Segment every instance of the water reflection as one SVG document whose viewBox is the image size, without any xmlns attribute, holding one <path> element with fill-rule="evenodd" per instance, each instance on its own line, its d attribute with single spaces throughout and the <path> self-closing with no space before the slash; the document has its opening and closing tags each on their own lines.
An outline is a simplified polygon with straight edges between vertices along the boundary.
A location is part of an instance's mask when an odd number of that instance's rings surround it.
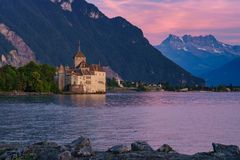
<svg viewBox="0 0 240 160">
<path fill-rule="evenodd" d="M 58 104 L 67 106 L 80 107 L 100 107 L 105 106 L 106 102 L 106 95 L 104 94 L 92 94 L 87 95 L 60 95 L 56 97 L 56 100 Z"/>
<path fill-rule="evenodd" d="M 59 95 L 55 97 L 55 103 L 66 106 L 81 107 L 117 107 L 122 106 L 120 107 L 129 106 L 145 106 L 152 103 L 151 100 L 152 97 L 147 94 L 141 93 L 135 93 L 121 94 L 117 93 L 115 94 L 114 93 L 105 95 L 104 94 L 100 95 L 95 94 L 83 95 Z"/>
</svg>

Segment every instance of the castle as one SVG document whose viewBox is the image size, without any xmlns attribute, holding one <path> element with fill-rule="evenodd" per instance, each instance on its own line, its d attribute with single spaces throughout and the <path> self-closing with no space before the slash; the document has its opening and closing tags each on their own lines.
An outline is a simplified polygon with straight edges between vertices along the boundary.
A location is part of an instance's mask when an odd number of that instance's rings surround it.
<svg viewBox="0 0 240 160">
<path fill-rule="evenodd" d="M 72 93 L 85 94 L 106 93 L 106 73 L 99 64 L 88 64 L 85 56 L 79 46 L 79 51 L 75 54 L 74 59 L 74 66 L 72 67 L 65 66 L 61 65 L 60 67 L 57 67 L 56 76 L 55 78 L 57 82 L 60 91 L 64 91 Z"/>
</svg>

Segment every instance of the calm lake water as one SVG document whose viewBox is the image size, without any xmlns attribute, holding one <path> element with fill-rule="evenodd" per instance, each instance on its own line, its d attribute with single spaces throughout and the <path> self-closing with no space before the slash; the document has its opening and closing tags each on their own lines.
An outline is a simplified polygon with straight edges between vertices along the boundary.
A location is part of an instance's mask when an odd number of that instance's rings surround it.
<svg viewBox="0 0 240 160">
<path fill-rule="evenodd" d="M 36 97 L 0 98 L 0 142 L 17 142 L 30 143 L 45 140 L 49 140 L 64 143 L 70 142 L 81 135 L 90 137 L 95 149 L 106 150 L 107 148 L 117 144 L 129 144 L 136 140 L 145 140 L 155 148 L 165 143 L 170 144 L 176 151 L 189 154 L 200 151 L 207 151 L 211 150 L 211 143 L 216 142 L 220 143 L 240 145 L 240 93 L 180 93 L 160 92 L 158 93 L 118 93 L 103 95 L 84 95 L 41 97 Z"/>
</svg>

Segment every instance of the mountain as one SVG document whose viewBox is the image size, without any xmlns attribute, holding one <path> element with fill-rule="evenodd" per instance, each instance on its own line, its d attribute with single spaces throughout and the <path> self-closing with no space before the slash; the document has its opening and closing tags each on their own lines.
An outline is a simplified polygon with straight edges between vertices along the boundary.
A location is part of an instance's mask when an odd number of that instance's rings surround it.
<svg viewBox="0 0 240 160">
<path fill-rule="evenodd" d="M 199 76 L 210 71 L 214 70 L 240 56 L 240 46 L 232 46 L 218 41 L 215 37 L 211 35 L 203 36 L 196 36 L 196 37 L 189 35 L 184 35 L 183 37 L 179 37 L 174 35 L 170 35 L 159 45 L 155 47 L 160 50 L 164 55 L 182 67 L 193 74 Z"/>
<path fill-rule="evenodd" d="M 203 76 L 206 80 L 208 85 L 211 86 L 221 85 L 221 84 L 225 85 L 229 85 L 231 84 L 235 86 L 240 86 L 240 69 L 239 71 L 240 63 L 240 58 L 237 58 L 230 62 L 215 70 L 205 74 Z"/>
<path fill-rule="evenodd" d="M 72 58 L 77 49 L 79 40 L 81 41 L 81 48 L 86 55 L 90 63 L 100 63 L 111 68 L 115 72 L 119 74 L 124 80 L 134 81 L 155 82 L 168 82 L 171 84 L 187 84 L 191 85 L 200 84 L 204 84 L 203 80 L 193 76 L 161 54 L 158 50 L 153 47 L 143 35 L 143 32 L 138 28 L 130 23 L 122 17 L 108 18 L 92 4 L 90 4 L 83 0 L 0 0 L 0 29 L 0 50 L 4 56 L 2 56 L 2 64 L 13 62 L 26 63 L 26 59 L 54 65 L 64 64 L 67 65 L 72 65 Z M 14 53 L 7 54 L 14 51 Z"/>
</svg>

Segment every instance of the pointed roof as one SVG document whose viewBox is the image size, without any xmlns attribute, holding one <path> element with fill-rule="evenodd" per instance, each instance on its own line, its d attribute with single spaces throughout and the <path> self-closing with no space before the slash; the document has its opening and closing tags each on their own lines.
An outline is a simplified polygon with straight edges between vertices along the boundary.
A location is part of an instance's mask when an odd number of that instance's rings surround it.
<svg viewBox="0 0 240 160">
<path fill-rule="evenodd" d="M 58 72 L 60 73 L 64 73 L 65 71 L 65 69 L 63 65 L 60 65 L 59 69 L 58 67 Z"/>
<path fill-rule="evenodd" d="M 80 41 L 79 42 L 78 51 L 75 55 L 74 57 L 86 57 L 82 51 L 81 52 L 81 48 Z"/>
<path fill-rule="evenodd" d="M 84 52 L 78 51 L 75 55 L 74 57 L 87 57 L 82 53 Z"/>
</svg>

